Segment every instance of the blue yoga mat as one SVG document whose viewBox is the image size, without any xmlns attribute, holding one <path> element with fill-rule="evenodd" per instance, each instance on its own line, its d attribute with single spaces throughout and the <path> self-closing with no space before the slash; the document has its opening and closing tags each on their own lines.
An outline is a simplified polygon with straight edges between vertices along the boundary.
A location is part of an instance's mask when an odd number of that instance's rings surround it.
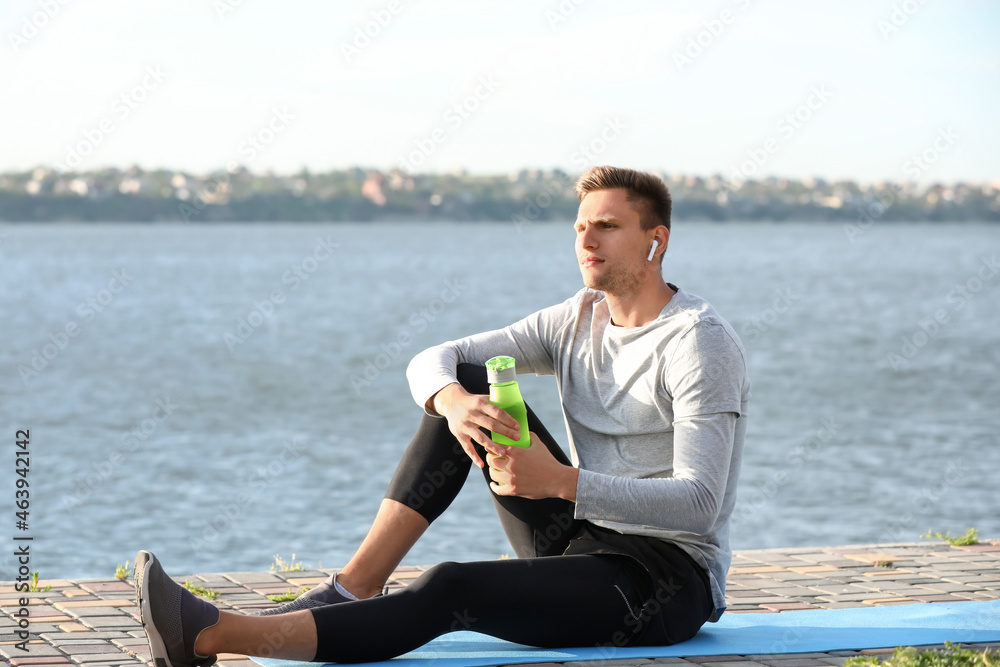
<svg viewBox="0 0 1000 667">
<path fill-rule="evenodd" d="M 464 631 L 447 634 L 410 653 L 387 662 L 373 663 L 395 667 L 470 667 L 524 663 L 718 655 L 752 655 L 815 652 L 932 644 L 1000 641 L 1000 600 L 950 603 L 919 603 L 895 606 L 796 611 L 777 613 L 727 614 L 717 623 L 705 625 L 693 639 L 676 645 L 660 647 L 588 647 L 564 649 L 540 649 L 518 645 L 477 633 Z M 263 667 L 301 667 L 302 662 L 276 659 L 254 658 Z"/>
</svg>

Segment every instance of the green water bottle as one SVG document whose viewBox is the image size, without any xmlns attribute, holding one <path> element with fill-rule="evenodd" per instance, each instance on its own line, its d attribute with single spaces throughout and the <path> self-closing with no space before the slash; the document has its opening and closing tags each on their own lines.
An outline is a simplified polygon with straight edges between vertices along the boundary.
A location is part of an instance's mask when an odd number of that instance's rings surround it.
<svg viewBox="0 0 1000 667">
<path fill-rule="evenodd" d="M 499 433 L 492 432 L 492 441 L 504 445 L 510 445 L 526 448 L 530 447 L 530 436 L 528 428 L 526 408 L 517 383 L 514 358 L 507 356 L 497 356 L 486 362 L 487 373 L 490 386 L 490 403 L 502 408 L 518 422 L 520 428 L 519 432 L 520 440 L 515 441 Z"/>
</svg>

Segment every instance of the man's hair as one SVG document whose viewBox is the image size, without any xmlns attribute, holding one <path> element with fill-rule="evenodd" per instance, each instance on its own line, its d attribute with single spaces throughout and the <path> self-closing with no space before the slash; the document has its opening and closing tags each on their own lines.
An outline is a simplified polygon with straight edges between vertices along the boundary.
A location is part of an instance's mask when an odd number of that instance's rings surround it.
<svg viewBox="0 0 1000 667">
<path fill-rule="evenodd" d="M 639 214 L 641 228 L 646 231 L 663 224 L 669 231 L 671 223 L 672 200 L 668 188 L 657 175 L 625 168 L 609 166 L 595 166 L 587 170 L 578 180 L 575 186 L 575 190 L 580 201 L 588 194 L 594 191 L 620 188 L 626 190 L 626 198 Z"/>
</svg>

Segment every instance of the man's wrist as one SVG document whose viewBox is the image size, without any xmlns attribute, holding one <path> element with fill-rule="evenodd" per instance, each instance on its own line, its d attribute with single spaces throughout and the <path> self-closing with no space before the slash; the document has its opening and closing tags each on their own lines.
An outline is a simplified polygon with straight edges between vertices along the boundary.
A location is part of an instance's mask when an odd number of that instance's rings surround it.
<svg viewBox="0 0 1000 667">
<path fill-rule="evenodd" d="M 579 469 L 573 466 L 567 466 L 563 474 L 558 497 L 571 502 L 576 502 L 577 494 L 577 487 L 579 476 Z"/>
<path fill-rule="evenodd" d="M 446 392 L 451 391 L 452 386 L 460 386 L 458 382 L 453 382 L 440 389 L 428 399 L 426 406 L 431 411 L 443 417 L 442 405 L 442 402 L 445 397 Z"/>
</svg>

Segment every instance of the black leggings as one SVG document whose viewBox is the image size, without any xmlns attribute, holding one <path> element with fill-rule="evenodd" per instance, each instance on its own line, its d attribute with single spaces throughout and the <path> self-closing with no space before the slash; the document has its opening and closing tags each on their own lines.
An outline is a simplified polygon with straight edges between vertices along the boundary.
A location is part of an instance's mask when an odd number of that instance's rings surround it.
<svg viewBox="0 0 1000 667">
<path fill-rule="evenodd" d="M 432 522 L 445 511 L 460 491 L 472 466 L 471 460 L 449 430 L 447 419 L 424 416 L 415 435 L 404 454 L 389 485 L 386 496 L 408 506 Z M 563 553 L 568 542 L 584 523 L 574 518 L 575 504 L 559 498 L 532 500 L 519 497 L 491 494 L 503 528 L 518 558 L 558 555 Z M 489 394 L 489 388 L 485 368 L 468 364 L 460 364 L 457 370 L 458 381 L 472 394 Z M 570 466 L 569 460 L 531 408 L 527 406 L 528 428 L 537 434 L 558 461 Z M 481 471 L 487 484 L 491 482 L 488 465 Z M 485 461 L 486 451 L 476 444 L 480 457 Z"/>
<path fill-rule="evenodd" d="M 712 611 L 705 573 L 678 549 L 670 561 L 669 575 L 654 579 L 629 555 L 601 553 L 563 555 L 572 540 L 591 525 L 574 518 L 574 504 L 560 499 L 534 500 L 493 495 L 498 512 L 518 559 L 463 563 L 445 562 L 430 569 L 403 590 L 378 598 L 312 609 L 318 633 L 315 662 L 359 662 L 389 659 L 412 650 L 440 635 L 457 630 L 473 630 L 518 643 L 542 647 L 605 646 L 611 658 L 615 647 L 633 645 L 664 645 L 693 637 Z M 386 497 L 407 505 L 433 522 L 460 492 L 472 463 L 447 427 L 446 420 L 425 415 L 390 484 Z M 458 379 L 470 393 L 489 393 L 484 370 L 476 366 L 460 365 Z M 529 407 L 528 424 L 560 461 L 570 463 Z"/>
</svg>

